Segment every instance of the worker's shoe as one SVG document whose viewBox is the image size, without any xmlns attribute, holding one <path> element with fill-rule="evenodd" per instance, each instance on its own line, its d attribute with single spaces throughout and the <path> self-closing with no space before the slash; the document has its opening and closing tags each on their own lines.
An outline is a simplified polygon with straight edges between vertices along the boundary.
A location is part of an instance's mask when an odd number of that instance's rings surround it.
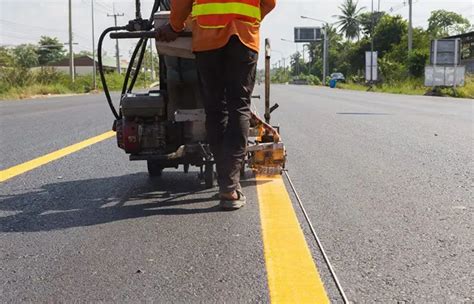
<svg viewBox="0 0 474 304">
<path fill-rule="evenodd" d="M 214 199 L 218 199 L 222 200 L 223 198 L 221 193 L 217 193 L 211 198 Z M 240 183 L 241 182 L 239 182 L 236 187 L 236 191 L 238 191 L 242 192 L 242 187 Z"/>
<path fill-rule="evenodd" d="M 220 207 L 224 210 L 228 211 L 237 210 L 245 206 L 246 202 L 246 198 L 240 189 L 236 189 L 237 199 L 225 199 L 221 197 L 220 203 Z"/>
</svg>

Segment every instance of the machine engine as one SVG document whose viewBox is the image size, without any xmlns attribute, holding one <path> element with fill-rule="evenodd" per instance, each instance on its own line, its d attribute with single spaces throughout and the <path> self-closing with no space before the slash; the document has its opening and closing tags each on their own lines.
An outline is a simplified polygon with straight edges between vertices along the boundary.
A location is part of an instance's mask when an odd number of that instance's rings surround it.
<svg viewBox="0 0 474 304">
<path fill-rule="evenodd" d="M 117 140 L 118 146 L 130 154 L 146 153 L 144 154 L 165 153 L 167 146 L 167 137 L 166 96 L 160 91 L 151 91 L 146 94 L 127 94 L 122 98 L 121 103 L 120 110 L 123 116 L 121 119 L 115 121 L 114 128 L 117 133 Z"/>
<path fill-rule="evenodd" d="M 164 91 L 151 91 L 146 94 L 127 94 L 122 98 L 120 109 L 123 117 L 115 122 L 114 129 L 117 133 L 117 142 L 119 147 L 129 154 L 136 155 L 164 155 L 175 152 L 183 145 L 191 145 L 204 142 L 206 138 L 205 123 L 205 113 L 203 109 L 179 109 L 174 112 L 171 118 L 167 116 L 169 104 Z"/>
</svg>

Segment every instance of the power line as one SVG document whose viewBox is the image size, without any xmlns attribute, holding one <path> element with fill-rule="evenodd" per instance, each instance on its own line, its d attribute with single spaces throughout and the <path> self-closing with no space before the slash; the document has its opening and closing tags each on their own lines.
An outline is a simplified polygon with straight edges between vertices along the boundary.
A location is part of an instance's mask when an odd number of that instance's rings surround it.
<svg viewBox="0 0 474 304">
<path fill-rule="evenodd" d="M 32 38 L 24 38 L 16 36 L 4 35 L 2 33 L 2 36 L 5 36 L 11 39 L 23 41 L 28 40 L 29 42 L 27 43 L 36 42 L 36 40 Z"/>
<path fill-rule="evenodd" d="M 28 25 L 15 22 L 3 19 L 0 19 L 0 22 L 4 23 L 8 23 L 13 25 L 14 26 L 22 26 L 27 28 L 30 29 L 34 28 L 49 31 L 56 32 L 67 33 L 67 31 L 63 30 L 54 29 L 48 28 L 43 27 L 34 25 Z"/>
<path fill-rule="evenodd" d="M 17 36 L 13 36 L 5 34 L 5 32 L 11 34 L 19 35 L 26 38 L 30 40 L 36 39 L 40 40 L 41 36 L 50 36 L 48 35 L 44 35 L 44 31 L 55 31 L 59 33 L 67 33 L 67 31 L 61 30 L 56 30 L 38 26 L 30 26 L 23 24 L 0 19 L 0 22 L 12 24 L 6 26 L 14 26 L 14 30 L 9 28 L 0 35 L 1 36 L 6 36 L 10 38 L 18 38 Z M 82 43 L 90 46 L 88 38 L 85 37 L 77 33 L 73 32 L 73 36 L 84 42 Z M 28 27 L 28 29 L 23 29 L 20 27 Z M 37 34 L 31 32 L 35 32 L 39 34 Z M 33 36 L 29 34 L 35 34 Z M 37 32 L 42 32 L 40 34 Z M 53 38 L 58 38 L 57 36 Z"/>
<path fill-rule="evenodd" d="M 110 6 L 105 4 L 100 1 L 98 1 L 96 0 L 95 5 L 96 3 L 99 7 L 100 8 L 105 10 L 106 12 L 114 9 L 113 6 Z"/>
<path fill-rule="evenodd" d="M 395 6 L 390 7 L 389 10 L 392 13 L 394 13 L 404 8 L 409 5 L 408 0 L 404 0 L 403 3 Z M 417 3 L 420 1 L 418 0 L 412 0 L 412 5 Z"/>
<path fill-rule="evenodd" d="M 99 7 L 95 7 L 95 10 L 97 10 L 104 14 L 106 14 L 111 10 L 107 10 L 103 8 Z"/>
<path fill-rule="evenodd" d="M 10 30 L 5 33 L 1 33 L 0 37 L 4 36 L 6 37 L 15 39 L 20 40 L 28 40 L 33 41 L 37 43 L 40 41 L 41 37 L 36 35 L 32 36 L 33 35 L 28 35 L 28 33 L 17 31 L 10 31 Z M 73 36 L 78 38 L 77 40 L 81 41 L 81 45 L 84 45 L 89 47 L 92 48 L 89 39 L 86 38 L 82 36 L 76 35 L 78 34 L 73 34 Z"/>
<path fill-rule="evenodd" d="M 32 38 L 40 40 L 42 36 L 47 36 L 43 34 L 45 33 L 35 33 L 30 31 L 19 29 L 15 29 L 13 30 L 9 29 L 5 31 L 3 31 L 0 35 L 1 36 L 7 36 L 7 34 L 11 34 L 20 35 L 28 38 Z M 59 39 L 59 38 L 55 36 L 51 38 L 54 38 Z"/>
<path fill-rule="evenodd" d="M 23 37 L 23 38 L 34 39 L 38 39 L 39 37 L 35 35 L 33 36 L 28 33 L 21 32 L 15 31 L 5 31 L 0 34 L 0 37 L 5 36 L 14 35 L 16 35 L 12 37 L 18 37 L 18 35 Z"/>
<path fill-rule="evenodd" d="M 27 35 L 32 33 L 32 29 L 26 30 L 28 29 L 20 29 L 15 27 L 14 29 L 9 29 L 6 31 L 4 32 L 12 33 L 16 33 L 21 35 L 28 36 L 29 38 L 33 37 Z M 73 32 L 73 36 L 77 38 L 83 39 L 85 41 L 89 41 L 89 39 L 76 32 Z M 40 35 L 45 33 L 44 32 L 40 32 L 42 33 L 37 35 L 46 36 L 48 35 Z M 2 33 L 2 36 L 7 36 L 7 35 Z M 55 38 L 59 38 L 57 37 L 52 37 Z M 63 32 L 65 33 L 64 30 Z M 34 29 L 33 30 L 34 32 Z M 36 36 L 35 37 L 36 39 Z"/>
</svg>

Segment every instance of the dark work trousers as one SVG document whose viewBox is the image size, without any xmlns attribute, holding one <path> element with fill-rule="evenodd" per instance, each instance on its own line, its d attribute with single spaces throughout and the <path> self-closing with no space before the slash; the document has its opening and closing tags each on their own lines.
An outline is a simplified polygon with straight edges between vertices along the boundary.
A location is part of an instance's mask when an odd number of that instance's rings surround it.
<svg viewBox="0 0 474 304">
<path fill-rule="evenodd" d="M 230 192 L 235 191 L 240 180 L 240 172 L 245 156 L 249 129 L 251 96 L 255 82 L 258 53 L 242 44 L 237 36 L 232 36 L 229 41 L 224 47 L 210 51 L 196 52 L 196 60 L 204 106 L 206 113 L 206 126 L 208 141 L 216 163 L 220 192 Z"/>
</svg>

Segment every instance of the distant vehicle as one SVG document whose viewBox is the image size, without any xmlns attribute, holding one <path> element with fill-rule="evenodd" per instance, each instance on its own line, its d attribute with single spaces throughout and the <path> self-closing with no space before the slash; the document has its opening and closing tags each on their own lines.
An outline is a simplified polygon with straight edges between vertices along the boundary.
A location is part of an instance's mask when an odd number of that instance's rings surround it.
<svg viewBox="0 0 474 304">
<path fill-rule="evenodd" d="M 330 75 L 331 79 L 334 79 L 340 82 L 344 82 L 345 80 L 345 78 L 343 74 L 341 73 L 333 73 Z"/>
</svg>

